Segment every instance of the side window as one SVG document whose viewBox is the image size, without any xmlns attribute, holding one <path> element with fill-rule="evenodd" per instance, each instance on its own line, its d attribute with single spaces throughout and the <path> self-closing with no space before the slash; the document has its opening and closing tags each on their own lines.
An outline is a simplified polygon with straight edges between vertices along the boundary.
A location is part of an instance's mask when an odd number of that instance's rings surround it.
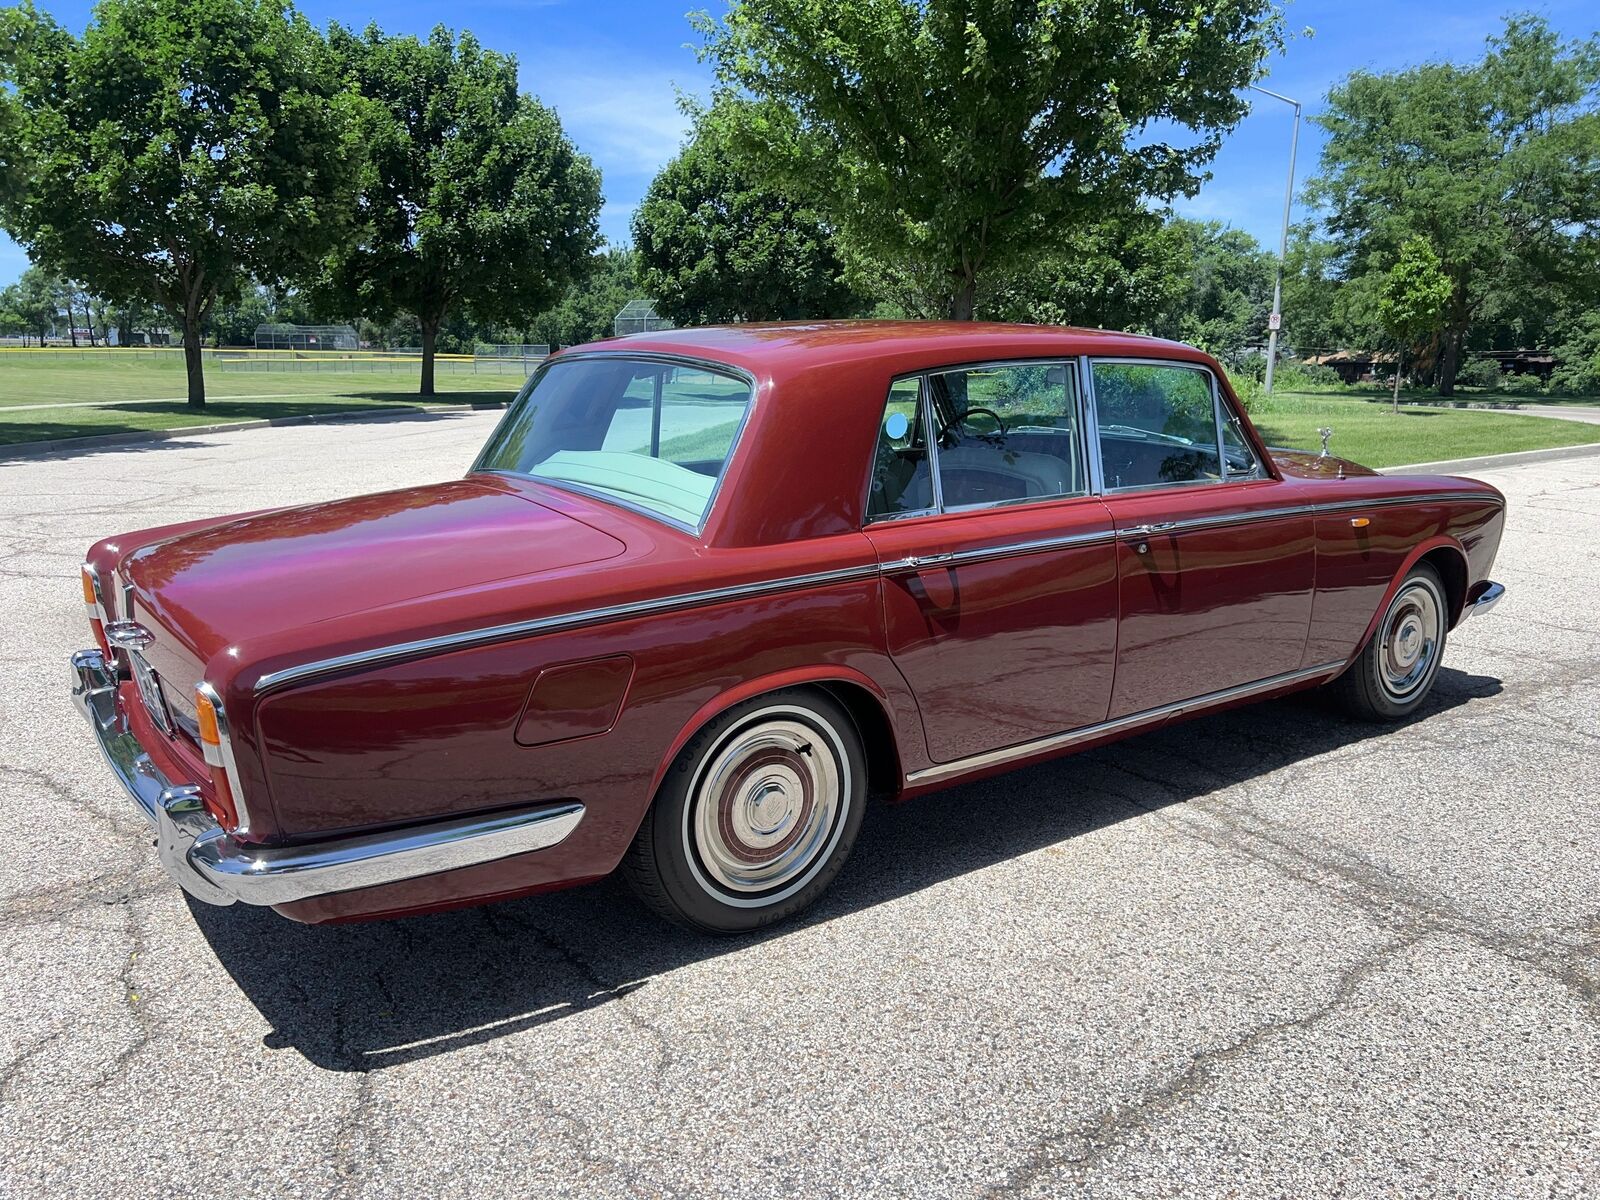
<svg viewBox="0 0 1600 1200">
<path fill-rule="evenodd" d="M 1082 473 L 1075 372 L 1066 364 L 1037 364 L 971 368 L 929 375 L 926 388 L 936 431 L 935 461 L 944 509 L 1081 495 L 1087 491 Z"/>
<path fill-rule="evenodd" d="M 934 504 L 926 439 L 920 379 L 899 380 L 891 386 L 879 428 L 867 507 L 868 520 L 931 509 Z"/>
<path fill-rule="evenodd" d="M 1211 379 L 1207 371 L 1173 365 L 1113 363 L 1093 363 L 1093 382 L 1105 487 L 1110 489 L 1150 487 L 1220 480 L 1222 471 Z"/>
</svg>

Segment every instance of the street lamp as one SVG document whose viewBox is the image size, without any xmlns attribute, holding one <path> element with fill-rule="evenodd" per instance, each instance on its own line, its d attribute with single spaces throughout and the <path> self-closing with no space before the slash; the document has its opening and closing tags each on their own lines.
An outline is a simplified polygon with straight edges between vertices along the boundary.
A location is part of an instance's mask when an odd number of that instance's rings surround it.
<svg viewBox="0 0 1600 1200">
<path fill-rule="evenodd" d="M 1279 252 L 1272 307 L 1269 319 L 1269 336 L 1268 357 L 1264 385 L 1265 394 L 1272 394 L 1277 353 L 1278 336 L 1281 323 L 1281 295 L 1293 196 L 1298 135 L 1302 106 L 1300 102 L 1252 83 L 1250 89 L 1293 106 L 1294 118 Z"/>
</svg>

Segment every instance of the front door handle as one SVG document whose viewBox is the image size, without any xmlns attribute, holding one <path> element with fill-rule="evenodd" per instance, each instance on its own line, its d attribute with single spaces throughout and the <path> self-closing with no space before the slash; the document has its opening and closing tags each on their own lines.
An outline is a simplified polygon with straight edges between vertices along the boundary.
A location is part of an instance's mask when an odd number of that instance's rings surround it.
<svg viewBox="0 0 1600 1200">
<path fill-rule="evenodd" d="M 1132 526 L 1123 531 L 1124 535 L 1130 537 L 1145 537 L 1152 534 L 1170 531 L 1177 528 L 1178 521 L 1165 521 Z"/>
<path fill-rule="evenodd" d="M 906 568 L 915 569 L 947 563 L 953 560 L 956 555 L 952 552 L 927 555 L 910 554 L 905 557 L 902 564 Z"/>
</svg>

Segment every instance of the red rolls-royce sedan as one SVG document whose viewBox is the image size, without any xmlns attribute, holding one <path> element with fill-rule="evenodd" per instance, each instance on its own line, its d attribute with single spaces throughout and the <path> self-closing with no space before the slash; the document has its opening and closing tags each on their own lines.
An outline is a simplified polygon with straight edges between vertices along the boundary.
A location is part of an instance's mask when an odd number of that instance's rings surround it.
<svg viewBox="0 0 1600 1200">
<path fill-rule="evenodd" d="M 84 568 L 84 596 L 97 645 L 72 657 L 74 693 L 114 772 L 151 821 L 165 868 L 200 901 L 266 905 L 306 923 L 377 918 L 495 900 L 625 872 L 646 902 L 673 920 L 708 931 L 750 930 L 803 909 L 837 876 L 874 795 L 898 800 L 1255 698 L 1326 685 L 1364 718 L 1404 719 L 1425 701 L 1453 628 L 1503 595 L 1489 574 L 1503 526 L 1503 495 L 1468 478 L 1384 477 L 1336 457 L 1270 451 L 1253 429 L 1215 360 L 1187 345 L 1109 332 L 978 324 L 812 323 L 698 329 L 614 340 L 555 355 L 530 378 L 464 479 L 350 499 L 141 530 L 94 544 Z"/>
</svg>

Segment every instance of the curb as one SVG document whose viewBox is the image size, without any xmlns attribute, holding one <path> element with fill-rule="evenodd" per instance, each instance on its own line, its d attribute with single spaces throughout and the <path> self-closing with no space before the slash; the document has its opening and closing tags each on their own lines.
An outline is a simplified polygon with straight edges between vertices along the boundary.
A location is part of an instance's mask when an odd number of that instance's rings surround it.
<svg viewBox="0 0 1600 1200">
<path fill-rule="evenodd" d="M 399 405 L 377 411 L 367 409 L 275 418 L 268 418 L 150 431 L 140 431 L 0 445 L 0 460 L 38 457 L 168 440 L 180 437 L 211 434 L 259 428 L 330 423 L 343 423 L 406 416 L 417 417 L 431 415 L 504 409 L 508 403 L 477 402 L 460 404 Z"/>
<path fill-rule="evenodd" d="M 1434 462 L 1379 468 L 1380 474 L 1453 474 L 1467 470 L 1491 469 L 1541 462 L 1600 456 L 1600 441 L 1593 443 Z"/>
</svg>

